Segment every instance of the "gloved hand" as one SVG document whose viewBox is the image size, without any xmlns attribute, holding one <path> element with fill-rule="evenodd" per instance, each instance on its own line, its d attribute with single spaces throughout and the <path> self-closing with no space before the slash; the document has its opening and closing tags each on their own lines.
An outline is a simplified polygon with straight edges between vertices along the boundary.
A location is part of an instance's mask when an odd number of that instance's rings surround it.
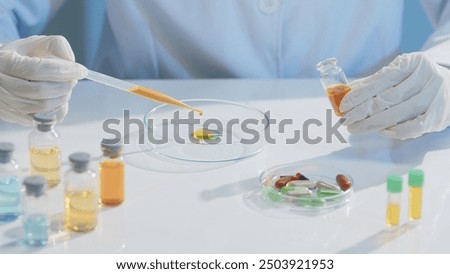
<svg viewBox="0 0 450 274">
<path fill-rule="evenodd" d="M 14 41 L 0 47 L 0 119 L 10 122 L 26 125 L 32 124 L 32 114 L 40 112 L 54 112 L 59 122 L 65 117 L 71 92 L 78 80 L 84 78 L 87 74 L 87 69 L 83 66 L 74 62 L 75 58 L 70 45 L 63 36 L 32 36 L 27 38 Z"/>
<path fill-rule="evenodd" d="M 413 53 L 400 55 L 387 66 L 372 75 L 349 84 L 352 90 L 344 96 L 340 104 L 340 110 L 345 113 L 343 117 L 347 119 L 343 123 L 348 126 L 349 133 L 362 134 L 377 131 L 382 135 L 393 138 L 399 139 L 416 138 L 428 132 L 441 131 L 450 125 L 450 101 L 449 97 L 450 87 L 450 71 L 431 60 L 424 52 Z"/>
</svg>

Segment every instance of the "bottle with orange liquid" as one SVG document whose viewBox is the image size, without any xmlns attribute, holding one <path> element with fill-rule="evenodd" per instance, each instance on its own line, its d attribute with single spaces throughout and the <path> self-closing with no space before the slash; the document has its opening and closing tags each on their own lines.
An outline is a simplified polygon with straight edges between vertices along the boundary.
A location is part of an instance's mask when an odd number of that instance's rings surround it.
<svg viewBox="0 0 450 274">
<path fill-rule="evenodd" d="M 339 109 L 340 103 L 342 99 L 351 89 L 351 88 L 347 86 L 348 82 L 344 72 L 342 68 L 337 65 L 337 59 L 334 57 L 325 60 L 321 62 L 316 65 L 317 70 L 321 73 L 320 79 L 323 87 L 329 99 L 331 104 L 334 111 L 337 116 L 342 116 L 343 114 Z"/>
<path fill-rule="evenodd" d="M 112 206 L 121 204 L 124 200 L 124 172 L 125 166 L 122 155 L 122 145 L 118 139 L 102 139 L 101 145 L 103 156 L 99 164 L 100 190 L 100 202 L 105 205 Z"/>
</svg>

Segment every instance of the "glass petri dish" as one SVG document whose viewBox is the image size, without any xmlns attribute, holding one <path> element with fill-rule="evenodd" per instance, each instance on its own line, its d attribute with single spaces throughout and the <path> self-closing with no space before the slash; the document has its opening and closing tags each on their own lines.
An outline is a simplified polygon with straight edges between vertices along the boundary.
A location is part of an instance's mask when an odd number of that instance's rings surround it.
<svg viewBox="0 0 450 274">
<path fill-rule="evenodd" d="M 146 135 L 144 139 L 147 146 L 160 155 L 179 160 L 198 162 L 218 162 L 239 160 L 259 153 L 265 146 L 264 132 L 268 125 L 268 118 L 262 111 L 250 106 L 229 101 L 209 99 L 191 99 L 182 101 L 203 111 L 203 115 L 199 115 L 193 111 L 165 104 L 154 108 L 144 116 L 144 120 Z"/>
<path fill-rule="evenodd" d="M 297 211 L 301 211 L 318 212 L 322 210 L 327 210 L 339 207 L 349 202 L 351 196 L 353 192 L 353 180 L 350 175 L 342 170 L 332 166 L 313 164 L 288 164 L 278 166 L 265 170 L 260 176 L 260 188 L 259 195 L 262 200 L 273 208 L 278 209 L 285 209 Z M 282 191 L 273 184 L 281 176 L 293 176 L 299 172 L 306 177 L 312 182 L 325 182 L 330 187 L 332 186 L 333 191 L 327 191 L 319 192 L 319 186 L 309 188 L 311 194 L 305 195 L 293 195 Z M 340 174 L 345 176 L 351 184 L 350 188 L 346 189 L 345 191 L 341 190 L 335 177 Z"/>
</svg>

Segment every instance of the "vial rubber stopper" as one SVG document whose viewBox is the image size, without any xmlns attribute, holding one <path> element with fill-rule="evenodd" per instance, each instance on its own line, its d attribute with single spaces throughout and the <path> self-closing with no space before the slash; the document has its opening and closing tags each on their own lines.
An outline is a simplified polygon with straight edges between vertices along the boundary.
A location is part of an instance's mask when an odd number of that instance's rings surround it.
<svg viewBox="0 0 450 274">
<path fill-rule="evenodd" d="M 42 123 L 51 123 L 55 121 L 56 119 L 56 115 L 53 113 L 47 112 L 49 113 L 37 113 L 33 115 L 33 117 L 34 121 Z"/>
<path fill-rule="evenodd" d="M 88 153 L 82 152 L 77 152 L 79 153 L 74 153 L 69 156 L 69 161 L 71 162 L 73 170 L 78 173 L 85 172 L 88 168 L 90 160 L 90 156 Z"/>
<path fill-rule="evenodd" d="M 6 142 L 0 142 L 0 163 L 7 163 L 11 161 L 12 157 L 12 153 L 14 150 L 14 146 L 12 143 Z"/>
<path fill-rule="evenodd" d="M 32 195 L 36 197 L 42 196 L 45 192 L 45 188 L 47 185 L 47 181 L 45 177 L 41 176 L 29 176 L 24 179 L 23 183 L 26 189 L 26 193 L 29 195 Z"/>
</svg>

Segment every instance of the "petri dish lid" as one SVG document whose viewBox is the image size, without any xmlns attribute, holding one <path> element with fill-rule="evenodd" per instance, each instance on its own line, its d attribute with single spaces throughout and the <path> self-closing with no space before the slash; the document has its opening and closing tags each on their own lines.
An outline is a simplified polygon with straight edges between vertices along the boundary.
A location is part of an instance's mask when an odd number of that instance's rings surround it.
<svg viewBox="0 0 450 274">
<path fill-rule="evenodd" d="M 203 111 L 203 115 L 199 116 L 192 111 L 169 105 L 161 105 L 148 112 L 144 117 L 144 121 L 146 133 L 144 138 L 146 145 L 160 155 L 178 160 L 197 162 L 218 162 L 239 160 L 259 153 L 265 146 L 263 134 L 268 125 L 268 118 L 263 112 L 251 106 L 230 101 L 209 99 L 191 99 L 182 101 Z M 211 140 L 205 139 L 196 139 L 194 132 L 207 130 L 216 135 Z"/>
</svg>

